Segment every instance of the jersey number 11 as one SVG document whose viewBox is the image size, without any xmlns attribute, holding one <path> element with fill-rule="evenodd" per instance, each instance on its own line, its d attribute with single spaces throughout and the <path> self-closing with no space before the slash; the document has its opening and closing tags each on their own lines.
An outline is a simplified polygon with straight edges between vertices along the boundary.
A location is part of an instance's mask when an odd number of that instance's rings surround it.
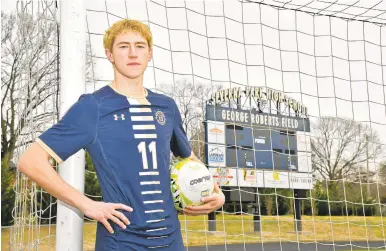
<svg viewBox="0 0 386 251">
<path fill-rule="evenodd" d="M 143 154 L 142 155 L 143 169 L 148 169 L 148 164 L 146 146 L 146 142 L 143 141 L 139 143 L 138 147 L 139 153 Z M 157 169 L 157 160 L 156 147 L 156 143 L 157 142 L 153 141 L 148 145 L 149 150 L 152 155 L 152 157 L 153 169 Z"/>
</svg>

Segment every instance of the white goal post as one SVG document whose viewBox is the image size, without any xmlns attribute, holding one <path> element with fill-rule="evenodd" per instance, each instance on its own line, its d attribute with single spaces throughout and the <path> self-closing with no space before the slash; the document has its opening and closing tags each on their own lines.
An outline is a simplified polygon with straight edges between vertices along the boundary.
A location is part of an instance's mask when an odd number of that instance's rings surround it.
<svg viewBox="0 0 386 251">
<path fill-rule="evenodd" d="M 85 67 L 86 45 L 86 12 L 83 0 L 67 0 L 65 1 L 60 1 L 60 28 L 60 58 L 62 59 L 60 63 L 60 74 L 61 78 L 60 85 L 60 117 L 62 117 L 72 104 L 76 102 L 80 96 L 85 93 Z M 56 228 L 56 251 L 63 251 L 68 250 L 79 251 L 83 250 L 83 215 L 79 210 L 68 205 L 58 200 Z M 83 149 L 78 152 L 69 158 L 59 166 L 59 174 L 66 182 L 82 193 L 84 192 L 85 172 L 85 153 Z"/>
</svg>

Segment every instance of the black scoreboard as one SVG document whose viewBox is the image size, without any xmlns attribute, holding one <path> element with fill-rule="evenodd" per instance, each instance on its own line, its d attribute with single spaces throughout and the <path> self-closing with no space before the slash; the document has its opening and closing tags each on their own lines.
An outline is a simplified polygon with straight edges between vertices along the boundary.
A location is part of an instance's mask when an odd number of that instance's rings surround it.
<svg viewBox="0 0 386 251">
<path fill-rule="evenodd" d="M 296 143 L 296 135 L 294 131 L 289 131 L 261 128 L 254 128 L 232 125 L 226 125 L 225 135 L 226 149 L 226 165 L 231 167 L 250 168 L 257 168 L 281 170 L 297 169 Z"/>
<path fill-rule="evenodd" d="M 207 154 L 209 167 L 213 163 L 225 167 L 265 169 L 272 169 L 280 171 L 298 171 L 297 135 L 297 131 L 310 132 L 310 123 L 308 118 L 292 117 L 277 114 L 259 113 L 257 111 L 236 109 L 208 105 L 206 110 L 207 118 L 207 122 L 222 123 L 221 126 L 207 127 L 207 137 L 209 146 Z"/>
</svg>

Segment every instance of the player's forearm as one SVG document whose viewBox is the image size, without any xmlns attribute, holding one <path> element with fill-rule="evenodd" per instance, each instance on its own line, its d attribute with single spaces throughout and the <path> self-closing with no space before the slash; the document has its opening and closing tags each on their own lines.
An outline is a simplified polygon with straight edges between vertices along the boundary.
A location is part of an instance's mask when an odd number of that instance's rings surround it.
<svg viewBox="0 0 386 251">
<path fill-rule="evenodd" d="M 82 208 L 90 199 L 85 196 L 77 190 L 64 181 L 58 174 L 49 162 L 48 160 L 34 161 L 30 157 L 26 156 L 21 158 L 18 164 L 18 170 L 24 174 L 46 191 L 58 199 L 66 203 L 83 211 Z"/>
</svg>

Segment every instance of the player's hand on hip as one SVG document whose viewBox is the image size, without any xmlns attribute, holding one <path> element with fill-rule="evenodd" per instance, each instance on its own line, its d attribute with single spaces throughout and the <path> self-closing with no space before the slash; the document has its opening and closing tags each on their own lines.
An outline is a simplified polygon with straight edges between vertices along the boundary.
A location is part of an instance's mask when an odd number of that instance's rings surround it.
<svg viewBox="0 0 386 251">
<path fill-rule="evenodd" d="M 113 229 L 108 220 L 110 220 L 118 225 L 125 230 L 127 224 L 128 225 L 131 223 L 127 218 L 122 212 L 118 211 L 119 209 L 124 210 L 131 212 L 134 210 L 127 205 L 116 203 L 108 203 L 90 200 L 87 206 L 85 206 L 83 210 L 84 215 L 88 217 L 98 221 L 102 223 L 110 233 L 114 233 Z"/>
<path fill-rule="evenodd" d="M 225 197 L 224 195 L 218 186 L 215 182 L 214 189 L 214 193 L 211 195 L 202 198 L 201 201 L 205 204 L 198 206 L 189 206 L 184 209 L 184 214 L 193 216 L 202 215 L 208 214 L 222 207 L 225 202 Z"/>
</svg>

